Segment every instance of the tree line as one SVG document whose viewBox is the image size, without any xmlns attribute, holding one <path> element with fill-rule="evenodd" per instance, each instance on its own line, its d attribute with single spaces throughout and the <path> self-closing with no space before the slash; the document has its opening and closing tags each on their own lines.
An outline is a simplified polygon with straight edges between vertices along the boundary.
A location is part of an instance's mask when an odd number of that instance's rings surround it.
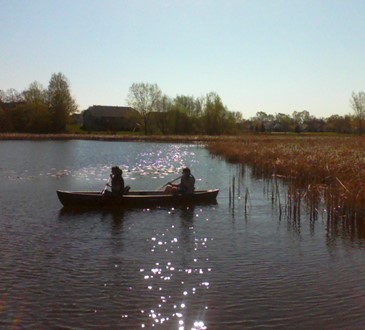
<svg viewBox="0 0 365 330">
<path fill-rule="evenodd" d="M 294 111 L 291 115 L 280 113 L 273 115 L 260 111 L 252 118 L 244 119 L 240 112 L 229 111 L 218 94 L 212 91 L 205 96 L 198 97 L 183 95 L 178 95 L 172 98 L 162 93 L 157 84 L 143 83 L 134 83 L 130 86 L 127 101 L 128 105 L 139 112 L 141 119 L 138 128 L 146 134 L 205 134 L 209 135 L 238 134 L 244 132 L 325 132 L 348 133 L 362 133 L 364 129 L 365 111 L 365 92 L 351 93 L 350 104 L 354 114 L 343 115 L 333 115 L 327 118 L 318 118 L 310 114 L 307 110 L 299 111 Z M 51 78 L 47 89 L 44 89 L 40 83 L 36 82 L 31 83 L 27 89 L 20 93 L 13 89 L 0 92 L 0 132 L 24 132 L 37 133 L 64 132 L 72 114 L 77 111 L 77 105 L 71 94 L 69 82 L 62 73 L 54 73 Z"/>
<path fill-rule="evenodd" d="M 40 83 L 36 81 L 30 84 L 28 88 L 22 92 L 19 92 L 14 89 L 10 89 L 6 91 L 0 91 L 0 132 L 7 132 L 47 133 L 54 133 L 65 132 L 67 124 L 71 115 L 78 110 L 75 99 L 71 96 L 70 86 L 67 78 L 61 73 L 56 73 L 51 76 L 47 90 Z"/>
<path fill-rule="evenodd" d="M 157 84 L 141 83 L 135 83 L 130 87 L 127 99 L 128 105 L 136 110 L 140 113 L 142 120 L 142 128 L 145 134 L 206 134 L 210 135 L 231 134 L 238 133 L 239 125 L 242 119 L 241 113 L 229 111 L 217 93 L 212 92 L 203 97 L 196 98 L 192 96 L 178 95 L 173 99 L 168 96 L 163 94 Z"/>
<path fill-rule="evenodd" d="M 127 101 L 130 106 L 139 111 L 143 119 L 143 127 L 146 134 L 156 133 L 167 134 L 206 134 L 210 135 L 231 134 L 238 134 L 242 132 L 325 132 L 348 133 L 363 133 L 365 116 L 365 92 L 352 93 L 350 100 L 350 105 L 354 112 L 353 115 L 349 114 L 343 116 L 333 115 L 327 118 L 317 118 L 311 115 L 307 110 L 295 111 L 291 115 L 280 113 L 272 115 L 259 110 L 254 117 L 244 120 L 241 113 L 229 111 L 217 93 L 211 92 L 204 97 L 196 98 L 192 96 L 177 95 L 174 99 L 164 95 L 156 84 L 142 83 L 133 83 L 129 90 Z"/>
</svg>

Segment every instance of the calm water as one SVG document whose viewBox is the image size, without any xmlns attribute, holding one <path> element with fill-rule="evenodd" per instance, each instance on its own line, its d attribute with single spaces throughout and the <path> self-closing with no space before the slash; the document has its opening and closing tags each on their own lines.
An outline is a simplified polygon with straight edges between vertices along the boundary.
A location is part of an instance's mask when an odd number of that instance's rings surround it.
<svg viewBox="0 0 365 330">
<path fill-rule="evenodd" d="M 241 176 L 239 167 L 211 157 L 204 148 L 192 145 L 79 141 L 44 142 L 5 141 L 0 143 L 0 329 L 294 329 L 363 329 L 365 325 L 365 242 L 362 227 L 328 222 L 325 216 L 311 222 L 302 210 L 300 221 L 289 220 L 271 201 L 270 183 L 252 179 L 248 170 Z M 180 167 L 189 166 L 195 174 L 198 188 L 221 188 L 217 204 L 192 207 L 144 209 L 119 211 L 70 212 L 63 210 L 55 194 L 56 189 L 77 190 L 102 190 L 113 164 L 123 167 L 126 184 L 138 189 L 155 189 L 178 176 Z"/>
</svg>

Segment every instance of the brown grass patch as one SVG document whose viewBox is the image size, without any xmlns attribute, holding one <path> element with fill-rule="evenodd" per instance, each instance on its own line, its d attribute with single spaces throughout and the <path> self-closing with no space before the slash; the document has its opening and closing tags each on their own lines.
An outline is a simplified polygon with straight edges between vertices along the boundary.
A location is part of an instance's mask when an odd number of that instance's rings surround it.
<svg viewBox="0 0 365 330">
<path fill-rule="evenodd" d="M 269 177 L 274 176 L 283 178 L 291 182 L 291 188 L 290 196 L 298 196 L 298 194 L 309 202 L 311 208 L 315 209 L 321 198 L 324 200 L 328 214 L 332 217 L 361 218 L 365 217 L 365 137 L 301 137 L 251 136 L 234 141 L 220 141 L 208 143 L 208 148 L 212 154 L 221 156 L 228 160 L 248 165 L 252 167 L 254 174 Z"/>
</svg>

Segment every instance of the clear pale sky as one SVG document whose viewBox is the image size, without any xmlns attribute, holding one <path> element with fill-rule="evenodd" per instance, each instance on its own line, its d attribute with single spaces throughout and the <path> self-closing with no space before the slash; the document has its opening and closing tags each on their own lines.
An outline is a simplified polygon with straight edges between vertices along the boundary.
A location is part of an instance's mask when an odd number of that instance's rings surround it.
<svg viewBox="0 0 365 330">
<path fill-rule="evenodd" d="M 218 93 L 229 110 L 242 112 L 244 118 L 250 118 L 260 111 L 272 114 L 306 110 L 316 117 L 327 117 L 333 114 L 345 115 L 352 112 L 349 101 L 352 91 L 365 91 L 365 0 L 359 0 L 134 0 L 106 1 L 84 0 L 0 0 L 0 89 L 5 90 L 12 88 L 22 91 L 28 87 L 31 82 L 36 81 L 47 87 L 52 74 L 62 72 L 69 80 L 72 93 L 82 111 L 92 105 L 125 105 L 129 87 L 136 82 L 156 83 L 165 95 L 172 97 L 178 95 L 203 96 L 212 91 Z"/>
</svg>

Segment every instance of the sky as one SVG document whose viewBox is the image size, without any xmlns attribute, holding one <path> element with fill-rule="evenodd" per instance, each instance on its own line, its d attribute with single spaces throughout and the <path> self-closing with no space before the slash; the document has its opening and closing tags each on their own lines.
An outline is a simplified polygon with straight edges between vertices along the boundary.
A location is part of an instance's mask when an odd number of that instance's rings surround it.
<svg viewBox="0 0 365 330">
<path fill-rule="evenodd" d="M 274 115 L 278 113 L 291 114 L 295 111 L 307 110 L 310 114 L 319 118 L 352 113 L 350 102 L 352 92 L 365 91 L 365 0 L 30 0 L 0 0 L 0 90 L 15 89 L 22 92 L 35 80 L 47 88 L 51 75 L 60 72 L 68 78 L 71 92 L 81 111 L 93 105 L 127 106 L 127 97 L 130 86 L 135 83 L 157 84 L 163 93 L 172 98 L 178 95 L 200 97 L 212 92 L 217 93 L 229 111 L 241 112 L 244 118 L 252 118 L 259 110 Z"/>
</svg>

